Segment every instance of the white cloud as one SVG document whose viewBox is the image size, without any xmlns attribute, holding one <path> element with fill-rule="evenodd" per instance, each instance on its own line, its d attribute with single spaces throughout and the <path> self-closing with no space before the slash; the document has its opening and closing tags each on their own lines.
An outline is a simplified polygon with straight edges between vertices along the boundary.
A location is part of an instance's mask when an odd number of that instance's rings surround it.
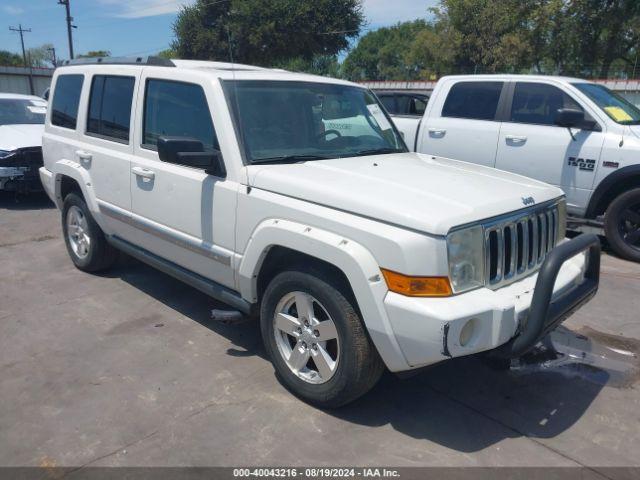
<svg viewBox="0 0 640 480">
<path fill-rule="evenodd" d="M 366 18 L 371 26 L 391 25 L 400 22 L 422 18 L 427 18 L 429 15 L 429 8 L 435 6 L 439 3 L 438 0 L 363 0 L 364 12 Z"/>
<path fill-rule="evenodd" d="M 10 15 L 19 15 L 23 13 L 24 13 L 24 9 L 11 5 L 4 5 L 3 7 L 2 5 L 2 10 L 6 13 Z"/>
<path fill-rule="evenodd" d="M 126 18 L 140 18 L 175 13 L 180 10 L 181 6 L 187 4 L 191 4 L 193 0 L 130 0 L 126 3 L 119 0 L 99 0 L 103 5 L 110 6 L 116 6 L 117 10 L 114 12 L 114 16 Z"/>
</svg>

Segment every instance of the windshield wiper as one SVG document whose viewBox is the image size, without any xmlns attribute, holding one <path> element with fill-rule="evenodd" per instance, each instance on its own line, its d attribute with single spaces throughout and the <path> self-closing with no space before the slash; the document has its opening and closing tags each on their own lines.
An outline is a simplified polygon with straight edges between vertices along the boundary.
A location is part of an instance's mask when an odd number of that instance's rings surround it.
<svg viewBox="0 0 640 480">
<path fill-rule="evenodd" d="M 386 148 L 369 149 L 356 152 L 348 155 L 349 156 L 360 156 L 377 155 L 397 153 L 406 153 L 407 151 L 403 149 L 393 148 L 386 147 Z"/>
<path fill-rule="evenodd" d="M 317 155 L 288 155 L 284 156 L 280 156 L 264 158 L 259 158 L 251 161 L 251 164 L 257 164 L 280 163 L 295 163 L 313 160 L 324 160 L 329 158 L 329 157 Z"/>
</svg>

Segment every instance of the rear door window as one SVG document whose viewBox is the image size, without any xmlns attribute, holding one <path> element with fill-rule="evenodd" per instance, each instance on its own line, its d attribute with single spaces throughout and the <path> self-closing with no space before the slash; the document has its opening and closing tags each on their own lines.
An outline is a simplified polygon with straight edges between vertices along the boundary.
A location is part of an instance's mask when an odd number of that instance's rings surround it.
<svg viewBox="0 0 640 480">
<path fill-rule="evenodd" d="M 503 86 L 503 82 L 493 82 L 460 82 L 453 85 L 449 92 L 444 104 L 442 112 L 442 117 L 447 117 L 462 118 L 480 120 L 495 120 L 501 93 Z"/>
<path fill-rule="evenodd" d="M 135 78 L 126 76 L 115 76 L 95 75 L 92 82 L 87 123 L 87 132 L 105 138 L 128 143 L 130 132 L 130 124 Z"/>
<path fill-rule="evenodd" d="M 58 76 L 53 94 L 51 123 L 56 126 L 72 129 L 76 129 L 78 110 L 83 83 L 84 76 L 79 74 L 71 74 L 67 75 L 62 75 Z"/>
</svg>

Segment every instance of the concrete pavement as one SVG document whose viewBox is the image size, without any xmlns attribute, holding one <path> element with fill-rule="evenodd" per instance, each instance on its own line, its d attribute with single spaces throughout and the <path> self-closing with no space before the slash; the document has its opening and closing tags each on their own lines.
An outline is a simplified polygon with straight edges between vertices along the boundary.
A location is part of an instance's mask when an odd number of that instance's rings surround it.
<svg viewBox="0 0 640 480">
<path fill-rule="evenodd" d="M 338 411 L 320 411 L 296 399 L 279 384 L 264 353 L 256 324 L 228 326 L 210 321 L 209 312 L 217 303 L 191 288 L 134 260 L 124 259 L 106 275 L 89 275 L 76 270 L 69 260 L 60 233 L 59 214 L 45 198 L 38 195 L 18 204 L 6 194 L 0 198 L 0 466 L 97 466 L 378 465 L 399 466 L 640 466 L 640 394 L 637 381 L 637 352 L 640 333 L 640 266 L 604 255 L 601 288 L 596 298 L 566 322 L 565 341 L 580 350 L 585 342 L 598 351 L 623 351 L 613 364 L 531 366 L 506 372 L 494 371 L 474 357 L 446 362 L 405 380 L 388 374 L 368 396 Z"/>
</svg>

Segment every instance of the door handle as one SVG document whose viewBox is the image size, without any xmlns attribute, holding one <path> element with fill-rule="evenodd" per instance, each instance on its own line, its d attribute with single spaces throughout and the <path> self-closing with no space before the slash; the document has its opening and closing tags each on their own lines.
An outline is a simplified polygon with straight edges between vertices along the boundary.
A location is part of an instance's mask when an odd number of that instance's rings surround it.
<svg viewBox="0 0 640 480">
<path fill-rule="evenodd" d="M 505 138 L 506 141 L 515 144 L 523 144 L 527 141 L 527 137 L 526 136 L 506 135 Z"/>
<path fill-rule="evenodd" d="M 438 137 L 442 137 L 446 134 L 446 130 L 444 129 L 434 129 L 432 128 L 428 130 L 430 135 L 433 136 Z"/>
<path fill-rule="evenodd" d="M 144 178 L 149 180 L 153 180 L 155 177 L 155 172 L 152 171 L 141 167 L 134 167 L 133 166 L 132 171 L 136 176 Z"/>
<path fill-rule="evenodd" d="M 77 156 L 82 164 L 90 165 L 90 164 L 92 160 L 92 154 L 89 152 L 82 150 L 78 150 L 75 152 Z"/>
</svg>

